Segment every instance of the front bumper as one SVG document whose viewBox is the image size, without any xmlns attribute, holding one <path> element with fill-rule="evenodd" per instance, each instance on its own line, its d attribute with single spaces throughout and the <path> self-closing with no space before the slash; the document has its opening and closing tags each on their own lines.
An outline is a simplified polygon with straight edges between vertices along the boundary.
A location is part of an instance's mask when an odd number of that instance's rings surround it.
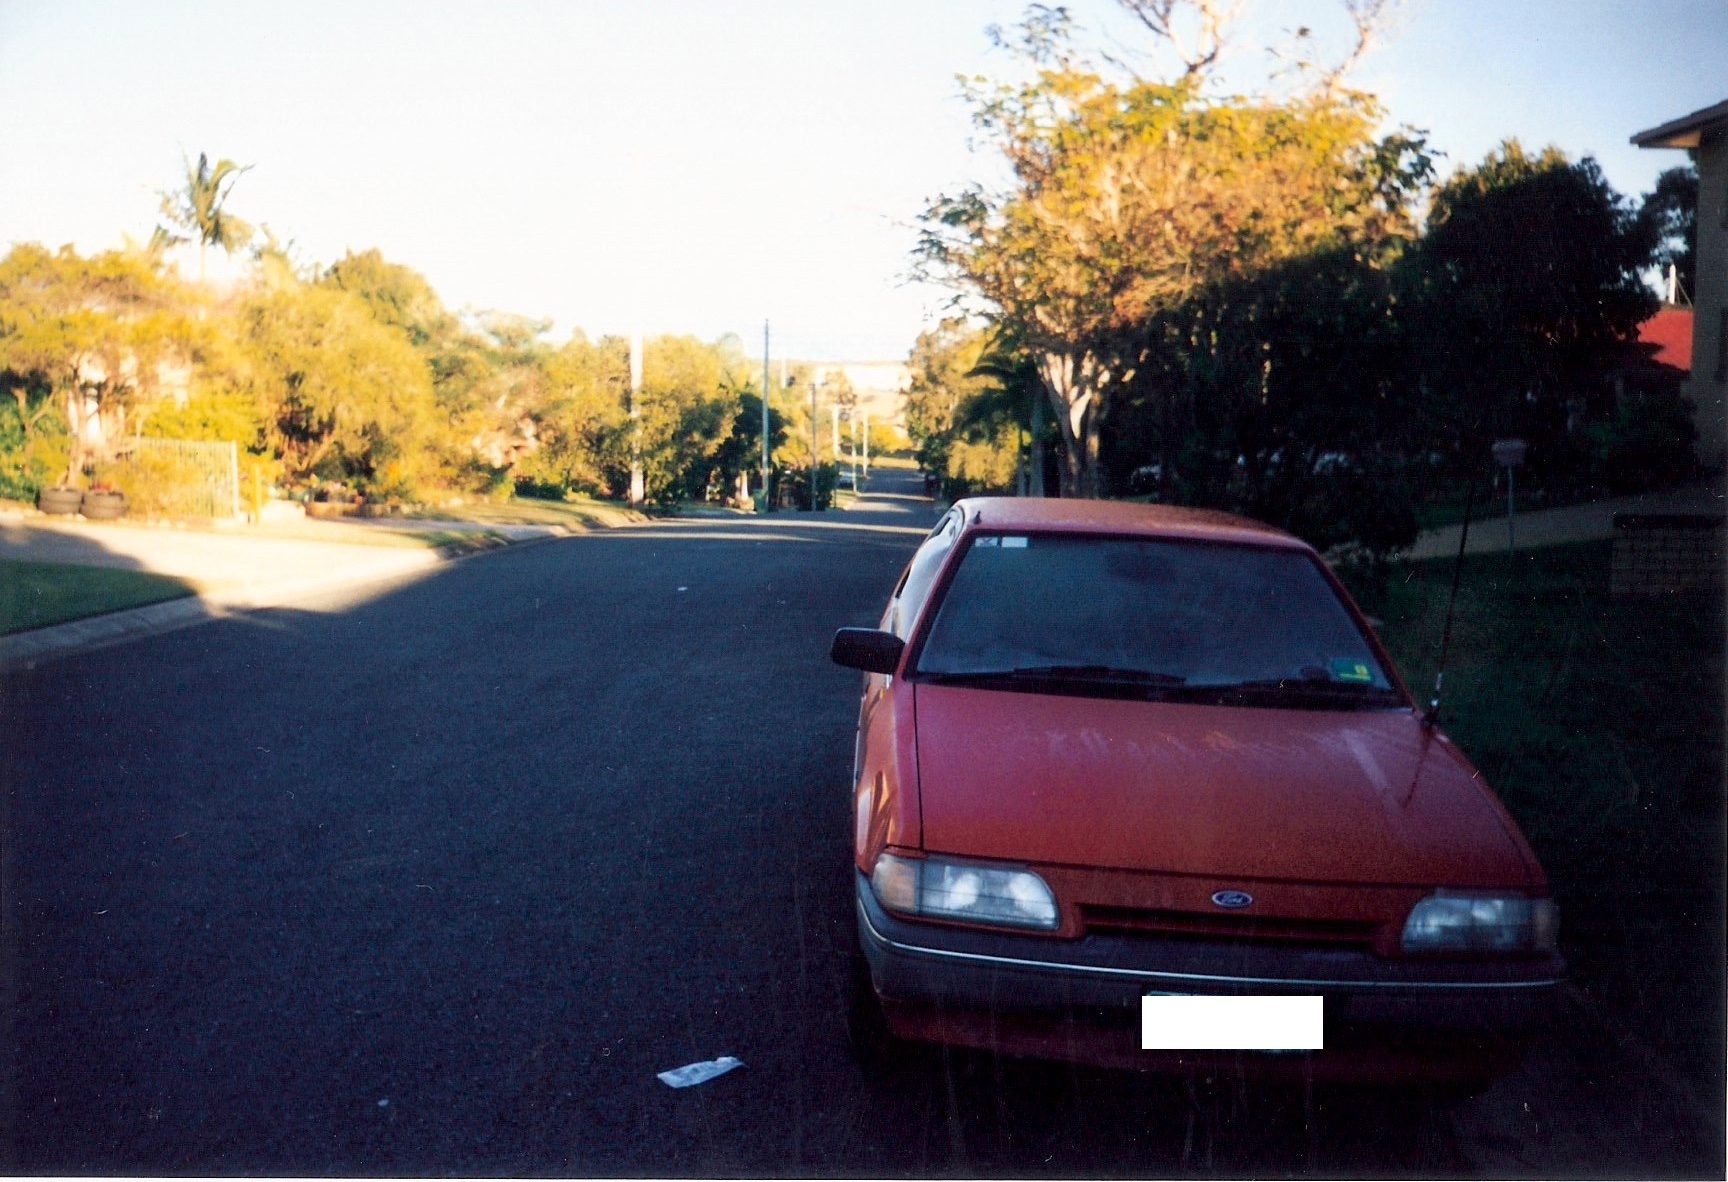
<svg viewBox="0 0 1728 1182">
<path fill-rule="evenodd" d="M 898 920 L 883 909 L 862 874 L 855 883 L 861 946 L 890 1028 L 896 1035 L 1017 1055 L 1156 1070 L 1247 1066 L 1267 1074 L 1339 1079 L 1478 1078 L 1507 1070 L 1555 1007 L 1565 965 L 1557 955 L 1504 963 L 1391 961 L 1365 952 L 1100 935 L 1067 941 Z M 1245 1052 L 1150 1052 L 1139 1050 L 1140 997 L 1149 993 L 1256 994 L 1319 994 L 1325 998 L 1324 1051 L 1274 1054 Z"/>
</svg>

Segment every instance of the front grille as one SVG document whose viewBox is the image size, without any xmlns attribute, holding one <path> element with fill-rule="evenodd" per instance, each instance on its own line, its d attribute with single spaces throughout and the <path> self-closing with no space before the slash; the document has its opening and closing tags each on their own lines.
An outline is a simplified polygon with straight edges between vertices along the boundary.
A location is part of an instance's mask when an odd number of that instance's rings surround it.
<svg viewBox="0 0 1728 1182">
<path fill-rule="evenodd" d="M 1148 935 L 1168 938 L 1341 948 L 1371 948 L 1377 924 L 1367 921 L 1251 916 L 1082 904 L 1079 914 L 1087 934 Z"/>
</svg>

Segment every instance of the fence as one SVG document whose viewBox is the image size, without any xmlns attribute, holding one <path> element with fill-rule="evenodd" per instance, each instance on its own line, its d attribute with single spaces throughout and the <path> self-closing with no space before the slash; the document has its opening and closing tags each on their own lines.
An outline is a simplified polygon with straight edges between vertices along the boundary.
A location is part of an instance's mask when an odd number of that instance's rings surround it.
<svg viewBox="0 0 1728 1182">
<path fill-rule="evenodd" d="M 182 517 L 231 518 L 240 516 L 240 498 L 237 443 L 192 441 L 138 437 L 129 441 L 121 450 L 117 483 L 121 483 L 135 509 L 154 515 Z"/>
</svg>

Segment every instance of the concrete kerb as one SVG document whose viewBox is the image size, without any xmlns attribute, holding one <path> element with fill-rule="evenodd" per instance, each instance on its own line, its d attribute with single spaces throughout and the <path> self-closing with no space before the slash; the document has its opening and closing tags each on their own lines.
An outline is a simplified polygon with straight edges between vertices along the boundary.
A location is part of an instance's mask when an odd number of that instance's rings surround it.
<svg viewBox="0 0 1728 1182">
<path fill-rule="evenodd" d="M 553 542 L 585 531 L 559 525 L 488 534 L 488 542 L 458 543 L 429 549 L 396 551 L 395 569 L 382 573 L 301 579 L 200 593 L 192 596 L 0 636 L 0 673 L 31 668 L 57 658 L 92 651 L 220 619 L 343 596 L 354 596 L 408 582 L 438 566 L 495 552 Z M 620 528 L 615 526 L 588 526 L 592 528 Z"/>
</svg>

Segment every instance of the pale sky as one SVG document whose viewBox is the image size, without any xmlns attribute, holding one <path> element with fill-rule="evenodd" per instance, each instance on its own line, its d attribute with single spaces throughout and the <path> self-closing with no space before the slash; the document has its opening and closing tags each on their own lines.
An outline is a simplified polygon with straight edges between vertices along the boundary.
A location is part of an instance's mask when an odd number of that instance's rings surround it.
<svg viewBox="0 0 1728 1182">
<path fill-rule="evenodd" d="M 292 241 L 302 261 L 326 263 L 371 246 L 426 275 L 452 309 L 498 309 L 554 320 L 555 332 L 737 333 L 758 353 L 764 318 L 774 322 L 774 354 L 826 360 L 901 359 L 948 293 L 904 283 L 917 213 L 933 195 L 994 174 L 990 157 L 968 153 L 969 120 L 954 75 L 1007 70 L 983 29 L 1019 17 L 1018 0 L 635 0 L 631 3 L 297 1 L 237 4 L 186 0 L 0 0 L 0 250 L 25 240 L 95 251 L 149 236 L 158 197 L 200 151 L 253 166 L 234 189 L 231 211 Z M 1355 79 L 1384 98 L 1391 122 L 1425 127 L 1450 166 L 1474 162 L 1503 137 L 1595 155 L 1618 190 L 1636 196 L 1684 153 L 1634 150 L 1629 135 L 1728 98 L 1728 0 L 1405 0 L 1398 33 Z M 1337 0 L 1261 0 L 1264 23 L 1335 25 Z M 1083 24 L 1121 27 L 1108 0 L 1070 4 Z"/>
</svg>

